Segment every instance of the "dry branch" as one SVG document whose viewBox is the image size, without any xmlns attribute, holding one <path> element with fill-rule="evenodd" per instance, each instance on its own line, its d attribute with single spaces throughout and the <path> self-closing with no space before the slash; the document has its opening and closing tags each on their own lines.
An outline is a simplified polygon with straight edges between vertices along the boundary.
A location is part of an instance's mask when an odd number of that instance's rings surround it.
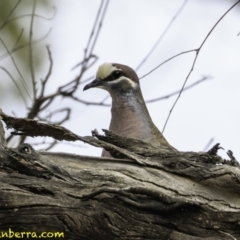
<svg viewBox="0 0 240 240">
<path fill-rule="evenodd" d="M 240 172 L 239 165 L 231 153 L 229 162 L 217 156 L 218 144 L 207 152 L 171 152 L 167 149 L 158 149 L 139 140 L 123 138 L 105 130 L 105 136 L 101 135 L 94 131 L 91 137 L 81 137 L 60 126 L 40 123 L 34 120 L 13 118 L 1 112 L 0 116 L 7 126 L 15 129 L 14 134 L 21 134 L 33 136 L 50 136 L 56 139 L 72 141 L 80 140 L 96 146 L 106 148 L 116 159 L 81 156 L 63 153 L 52 153 L 35 151 L 29 144 L 22 144 L 17 149 L 7 148 L 3 143 L 4 135 L 1 127 L 0 158 L 1 169 L 0 204 L 2 210 L 0 216 L 0 227 L 10 227 L 17 231 L 59 231 L 64 232 L 66 239 L 207 239 L 240 239 Z"/>
</svg>

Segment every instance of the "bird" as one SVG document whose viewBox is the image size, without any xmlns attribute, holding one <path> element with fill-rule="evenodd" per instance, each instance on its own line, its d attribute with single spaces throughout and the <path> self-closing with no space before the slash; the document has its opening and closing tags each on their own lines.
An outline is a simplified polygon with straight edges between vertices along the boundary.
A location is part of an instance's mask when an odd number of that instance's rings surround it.
<svg viewBox="0 0 240 240">
<path fill-rule="evenodd" d="M 177 151 L 174 147 L 170 145 L 159 130 L 152 121 L 142 94 L 139 78 L 135 71 L 131 67 L 118 63 L 105 63 L 100 65 L 96 74 L 96 79 L 84 86 L 83 91 L 93 88 L 100 88 L 107 91 L 110 95 L 112 99 L 111 120 L 109 130 L 114 133 L 121 136 L 130 138 L 139 139 L 145 142 L 150 143 L 154 146 L 158 147 L 162 146 L 172 151 Z M 103 149 L 101 157 L 111 157 L 110 153 Z"/>
</svg>

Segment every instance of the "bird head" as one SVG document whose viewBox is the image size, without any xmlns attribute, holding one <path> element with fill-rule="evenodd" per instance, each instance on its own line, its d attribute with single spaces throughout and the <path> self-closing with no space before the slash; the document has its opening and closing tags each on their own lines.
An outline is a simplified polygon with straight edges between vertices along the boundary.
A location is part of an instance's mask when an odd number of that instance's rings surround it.
<svg viewBox="0 0 240 240">
<path fill-rule="evenodd" d="M 133 69 L 125 65 L 114 63 L 105 63 L 101 65 L 100 65 L 97 72 L 95 80 L 88 84 L 83 88 L 84 91 L 91 88 L 100 88 L 105 90 L 109 92 L 110 94 L 118 92 L 122 94 L 131 92 L 135 90 L 139 89 L 139 79 L 137 75 Z"/>
</svg>

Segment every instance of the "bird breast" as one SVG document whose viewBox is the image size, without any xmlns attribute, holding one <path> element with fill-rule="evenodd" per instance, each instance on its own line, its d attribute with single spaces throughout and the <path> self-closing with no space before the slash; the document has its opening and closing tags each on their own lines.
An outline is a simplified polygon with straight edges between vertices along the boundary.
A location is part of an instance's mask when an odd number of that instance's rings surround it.
<svg viewBox="0 0 240 240">
<path fill-rule="evenodd" d="M 112 107 L 112 117 L 109 130 L 119 135 L 143 140 L 144 141 L 151 141 L 152 135 L 153 137 L 152 130 L 152 124 L 153 124 L 146 108 L 145 103 L 141 103 L 135 99 L 128 99 L 128 101 L 124 100 L 122 101 L 118 99 L 118 102 L 113 100 Z"/>
</svg>

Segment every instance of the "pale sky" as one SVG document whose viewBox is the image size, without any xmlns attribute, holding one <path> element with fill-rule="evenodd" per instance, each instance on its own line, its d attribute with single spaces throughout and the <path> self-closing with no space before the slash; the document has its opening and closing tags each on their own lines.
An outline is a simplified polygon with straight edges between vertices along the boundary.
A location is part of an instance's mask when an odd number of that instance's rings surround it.
<svg viewBox="0 0 240 240">
<path fill-rule="evenodd" d="M 211 146 L 218 142 L 226 149 L 219 152 L 221 156 L 226 157 L 225 151 L 231 148 L 236 158 L 240 160 L 240 111 L 239 107 L 240 97 L 240 28 L 240 3 L 222 20 L 207 40 L 200 52 L 194 69 L 188 81 L 187 85 L 194 83 L 204 75 L 210 75 L 212 78 L 183 93 L 172 113 L 164 134 L 169 143 L 181 151 L 202 151 L 208 143 L 210 139 L 215 138 Z M 116 1 L 112 0 L 109 5 L 94 53 L 100 58 L 84 77 L 84 79 L 95 74 L 99 65 L 105 62 L 117 62 L 136 68 L 152 47 L 178 10 L 184 1 L 174 0 L 168 1 L 160 0 L 126 0 Z M 96 1 L 70 0 L 72 1 L 57 0 L 51 4 L 57 6 L 57 12 L 55 18 L 50 22 L 44 22 L 44 28 L 52 28 L 50 36 L 41 43 L 44 50 L 44 44 L 50 44 L 54 65 L 51 81 L 48 85 L 48 93 L 53 92 L 56 87 L 73 79 L 78 74 L 78 69 L 71 71 L 72 67 L 82 60 L 83 54 L 100 2 Z M 138 72 L 139 78 L 164 61 L 173 56 L 184 51 L 198 48 L 210 30 L 219 19 L 236 1 L 218 0 L 189 0 L 181 13 L 154 52 Z M 145 100 L 163 96 L 181 88 L 191 68 L 194 58 L 195 52 L 182 55 L 168 62 L 151 74 L 141 80 L 141 87 Z M 110 107 L 87 106 L 67 100 L 60 100 L 51 105 L 51 110 L 55 110 L 61 107 L 70 106 L 73 110 L 71 119 L 62 126 L 82 136 L 91 135 L 91 130 L 96 128 L 100 133 L 102 129 L 108 129 L 110 121 Z M 148 108 L 155 124 L 161 131 L 177 95 L 166 100 L 148 104 Z M 79 142 L 68 144 L 62 143 L 50 150 L 74 153 L 84 155 L 100 156 L 101 150 Z M 107 92 L 100 89 L 92 89 L 83 93 L 84 84 L 78 88 L 78 97 L 82 99 L 97 102 L 107 96 Z M 26 112 L 20 105 L 19 110 L 9 104 L 0 106 L 10 114 L 11 107 L 20 117 L 25 117 Z M 38 76 L 39 80 L 46 75 L 47 66 Z M 38 32 L 36 27 L 36 38 L 45 30 Z M 112 103 L 109 98 L 107 103 Z M 31 138 L 27 142 L 32 143 Z M 42 148 L 36 145 L 36 149 Z"/>
</svg>

